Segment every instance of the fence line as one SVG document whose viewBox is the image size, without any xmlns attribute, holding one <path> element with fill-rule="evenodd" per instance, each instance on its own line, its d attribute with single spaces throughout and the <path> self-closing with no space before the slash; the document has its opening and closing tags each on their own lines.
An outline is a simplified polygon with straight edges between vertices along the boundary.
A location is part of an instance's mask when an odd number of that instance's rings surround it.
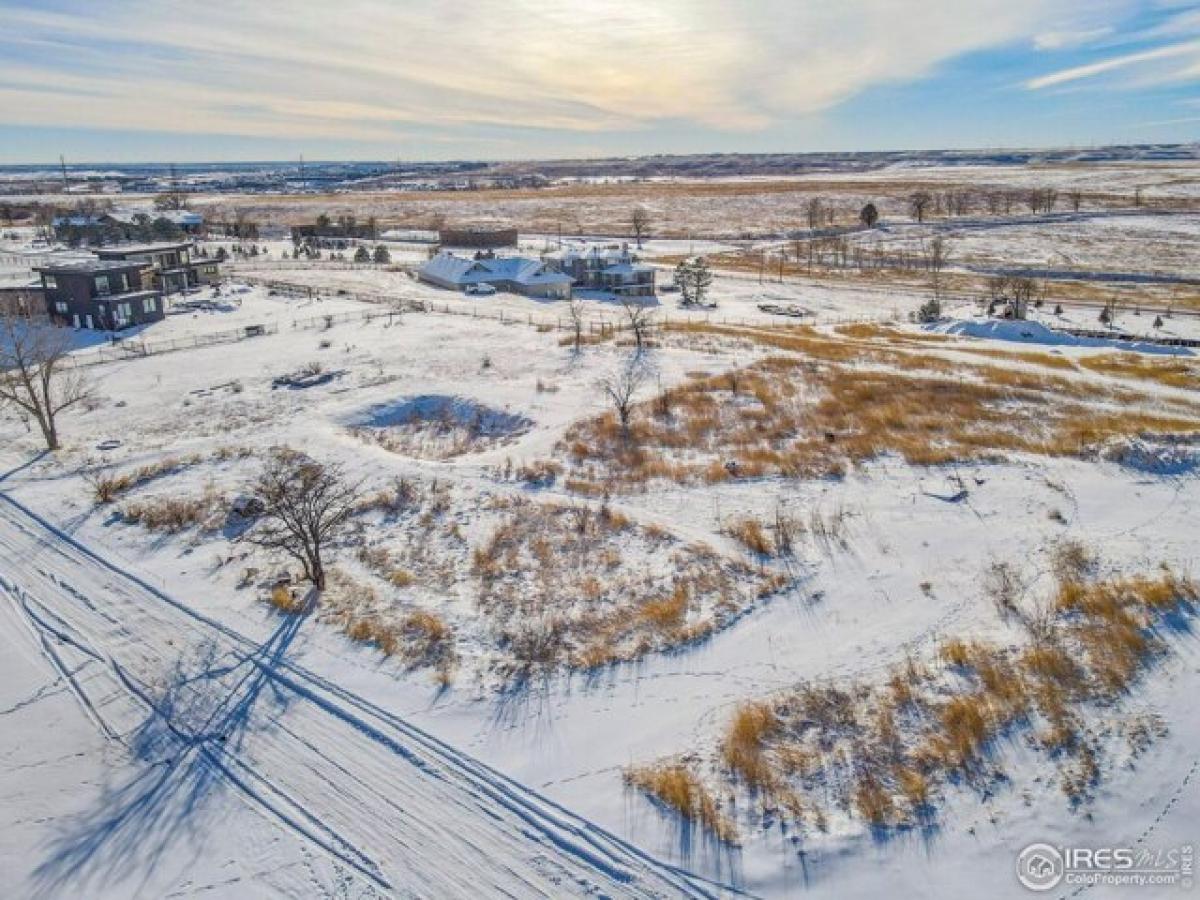
<svg viewBox="0 0 1200 900">
<path fill-rule="evenodd" d="M 522 315 L 502 309 L 494 310 L 474 305 L 466 308 L 382 294 L 342 290 L 336 295 L 384 308 L 332 313 L 290 320 L 292 330 L 325 330 L 339 324 L 387 319 L 408 313 L 420 312 L 496 321 L 503 325 L 524 325 L 546 331 L 574 332 L 574 324 L 560 316 L 551 319 L 528 312 Z M 237 329 L 151 342 L 132 338 L 69 356 L 71 367 L 85 367 L 243 341 L 280 332 L 280 323 L 276 321 Z M 795 317 L 772 319 L 750 319 L 707 314 L 682 317 L 675 319 L 674 324 L 695 324 L 765 330 L 786 330 L 804 323 Z M 1200 340 L 1109 333 L 1082 329 L 1059 328 L 1059 332 L 1087 338 L 1103 338 L 1119 342 L 1139 342 L 1182 347 L 1200 347 Z M 245 281 L 262 284 L 270 289 L 313 297 L 330 291 L 303 284 L 246 276 Z M 589 316 L 585 322 L 586 334 L 603 338 L 630 329 L 627 324 L 600 316 Z M 835 326 L 897 321 L 898 315 L 888 314 L 822 318 L 822 324 Z M 652 328 L 669 328 L 672 324 L 671 316 L 664 313 Z"/>
</svg>

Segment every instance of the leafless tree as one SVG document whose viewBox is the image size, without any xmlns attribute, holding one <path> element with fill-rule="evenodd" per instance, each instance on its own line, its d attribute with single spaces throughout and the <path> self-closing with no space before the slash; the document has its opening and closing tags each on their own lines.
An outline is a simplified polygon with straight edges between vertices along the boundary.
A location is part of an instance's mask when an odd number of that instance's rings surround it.
<svg viewBox="0 0 1200 900">
<path fill-rule="evenodd" d="M 71 345 L 69 331 L 49 324 L 30 320 L 11 311 L 0 316 L 0 407 L 13 406 L 37 423 L 49 450 L 59 450 L 58 414 L 86 400 L 91 396 L 87 380 L 80 370 L 66 368 L 66 362 Z"/>
<path fill-rule="evenodd" d="M 573 296 L 568 303 L 567 310 L 572 336 L 573 349 L 575 354 L 579 354 L 582 348 L 585 317 L 583 301 Z"/>
<path fill-rule="evenodd" d="M 874 228 L 879 218 L 879 214 L 878 209 L 873 202 L 869 202 L 862 207 L 859 215 L 859 219 L 861 223 L 865 228 L 870 229 Z"/>
<path fill-rule="evenodd" d="M 925 249 L 925 257 L 926 265 L 931 275 L 931 281 L 935 297 L 940 297 L 941 283 L 941 273 L 949 262 L 950 254 L 949 244 L 944 237 L 938 235 L 933 238 Z"/>
<path fill-rule="evenodd" d="M 955 190 L 946 192 L 946 207 L 947 211 L 950 215 L 959 216 L 966 215 L 970 212 L 973 200 L 972 194 L 966 190 Z"/>
<path fill-rule="evenodd" d="M 919 223 L 923 223 L 928 208 L 933 199 L 932 195 L 928 191 L 920 190 L 911 194 L 908 200 L 909 211 L 912 217 L 916 219 Z"/>
<path fill-rule="evenodd" d="M 620 301 L 625 313 L 635 340 L 636 354 L 640 356 L 644 350 L 647 339 L 654 325 L 655 313 L 655 307 L 643 302 L 644 298 L 628 296 L 621 296 Z"/>
<path fill-rule="evenodd" d="M 808 200 L 806 207 L 806 216 L 808 227 L 811 231 L 815 231 L 821 227 L 824 216 L 823 212 L 824 208 L 824 203 L 821 197 L 813 197 Z"/>
<path fill-rule="evenodd" d="M 643 239 L 649 229 L 651 222 L 650 212 L 644 206 L 638 206 L 633 209 L 630 220 L 631 226 L 636 242 L 638 249 L 642 249 L 642 245 Z"/>
<path fill-rule="evenodd" d="M 1013 303 L 1013 318 L 1026 319 L 1029 304 L 1037 298 L 1039 291 L 1039 284 L 1034 278 L 1026 276 L 1015 276 L 1010 279 L 1010 292 Z"/>
<path fill-rule="evenodd" d="M 612 405 L 620 423 L 623 436 L 628 440 L 630 420 L 637 395 L 648 380 L 650 375 L 649 369 L 638 355 L 634 354 L 617 370 L 601 378 L 598 385 Z"/>
<path fill-rule="evenodd" d="M 1083 194 L 1081 190 L 1076 188 L 1068 192 L 1068 200 L 1074 212 L 1079 213 L 1082 204 Z"/>
<path fill-rule="evenodd" d="M 319 590 L 324 590 L 326 583 L 325 553 L 354 512 L 359 493 L 359 484 L 347 482 L 340 464 L 320 464 L 305 455 L 286 448 L 274 448 L 257 479 L 250 487 L 251 494 L 262 503 L 263 511 L 257 523 L 243 535 L 243 540 L 258 546 L 283 552 L 301 564 L 305 578 Z"/>
</svg>

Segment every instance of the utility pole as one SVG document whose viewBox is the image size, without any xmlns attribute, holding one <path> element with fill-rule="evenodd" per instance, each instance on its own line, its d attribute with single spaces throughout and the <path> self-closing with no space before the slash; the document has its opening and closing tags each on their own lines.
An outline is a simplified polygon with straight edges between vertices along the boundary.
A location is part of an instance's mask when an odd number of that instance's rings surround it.
<svg viewBox="0 0 1200 900">
<path fill-rule="evenodd" d="M 62 175 L 64 191 L 66 191 L 69 186 L 68 178 L 64 155 L 60 154 L 60 163 Z"/>
<path fill-rule="evenodd" d="M 303 154 L 301 152 L 299 159 L 300 174 L 302 191 L 307 191 L 307 185 L 304 160 Z"/>
</svg>

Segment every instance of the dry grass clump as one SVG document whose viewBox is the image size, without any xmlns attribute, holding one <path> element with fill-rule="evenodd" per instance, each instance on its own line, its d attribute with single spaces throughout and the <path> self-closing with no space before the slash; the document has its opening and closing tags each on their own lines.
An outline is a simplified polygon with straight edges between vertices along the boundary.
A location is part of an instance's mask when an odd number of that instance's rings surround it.
<svg viewBox="0 0 1200 900">
<path fill-rule="evenodd" d="M 727 730 L 722 747 L 722 757 L 726 765 L 747 784 L 755 788 L 767 788 L 773 783 L 774 777 L 771 767 L 764 758 L 765 740 L 779 728 L 779 720 L 771 706 L 761 702 L 749 702 L 741 705 L 735 713 Z"/>
<path fill-rule="evenodd" d="M 168 457 L 153 463 L 146 464 L 135 469 L 119 474 L 113 471 L 90 470 L 84 473 L 84 477 L 92 491 L 94 502 L 99 505 L 111 502 L 124 493 L 167 475 L 174 474 L 186 468 L 200 464 L 205 459 L 199 454 L 193 454 L 186 457 Z"/>
<path fill-rule="evenodd" d="M 1154 633 L 1168 614 L 1191 613 L 1200 593 L 1195 583 L 1166 569 L 1155 575 L 1095 580 L 1092 554 L 1065 547 L 1053 604 L 1021 619 L 1031 638 L 1024 646 L 1006 646 L 979 640 L 947 639 L 937 652 L 944 665 L 930 668 L 909 657 L 874 685 L 802 685 L 770 701 L 746 702 L 734 711 L 718 749 L 719 760 L 732 790 L 749 790 L 761 805 L 804 824 L 828 798 L 875 828 L 903 827 L 929 819 L 939 793 L 957 782 L 985 786 L 995 775 L 994 756 L 1003 736 L 1024 730 L 1031 732 L 1030 742 L 1054 759 L 1062 774 L 1061 787 L 1072 804 L 1084 802 L 1100 777 L 1099 749 L 1085 719 L 1092 704 L 1130 690 L 1155 655 L 1167 647 Z"/>
<path fill-rule="evenodd" d="M 86 469 L 82 474 L 92 493 L 93 501 L 98 505 L 112 502 L 123 494 L 163 477 L 177 474 L 187 469 L 204 463 L 206 459 L 202 454 L 193 453 L 185 456 L 170 456 L 121 473 L 95 468 Z M 212 451 L 207 460 L 214 462 L 224 462 L 237 459 L 244 459 L 252 455 L 254 451 L 246 446 L 223 445 Z"/>
<path fill-rule="evenodd" d="M 874 340 L 822 333 L 810 328 L 763 329 L 678 323 L 668 326 L 678 335 L 719 335 L 775 348 L 783 352 L 738 370 L 691 380 L 637 406 L 626 431 L 612 412 L 575 424 L 558 447 L 571 466 L 568 483 L 627 488 L 655 479 L 695 484 L 765 476 L 829 477 L 883 454 L 897 454 L 913 465 L 936 465 L 959 461 L 1001 459 L 1013 453 L 1080 456 L 1110 438 L 1152 431 L 1167 433 L 1194 432 L 1200 406 L 1120 386 L 1101 385 L 1062 373 L 946 358 L 930 352 L 930 343 L 881 334 Z"/>
<path fill-rule="evenodd" d="M 649 766 L 635 766 L 625 769 L 624 778 L 626 784 L 647 794 L 663 806 L 681 816 L 686 820 L 700 825 L 721 842 L 729 844 L 737 844 L 737 831 L 731 820 L 721 811 L 714 797 L 692 770 L 680 763 L 663 763 Z"/>
<path fill-rule="evenodd" d="M 280 611 L 289 614 L 297 614 L 303 612 L 307 609 L 307 600 L 305 595 L 284 584 L 277 584 L 271 590 L 268 596 L 268 603 Z"/>
<path fill-rule="evenodd" d="M 768 557 L 773 555 L 775 551 L 775 544 L 768 535 L 762 523 L 756 518 L 748 516 L 731 521 L 726 527 L 726 532 L 750 552 L 763 557 Z"/>
<path fill-rule="evenodd" d="M 1116 377 L 1151 381 L 1165 386 L 1195 390 L 1200 389 L 1200 366 L 1191 360 L 1177 357 L 1151 357 L 1144 354 L 1129 352 L 1087 356 L 1078 359 L 1079 365 L 1091 371 Z"/>
<path fill-rule="evenodd" d="M 331 571 L 329 587 L 322 597 L 322 620 L 339 626 L 351 641 L 374 644 L 384 656 L 399 659 L 407 668 L 434 668 L 440 682 L 449 683 L 458 664 L 455 633 L 449 624 L 434 611 L 425 609 L 404 609 L 381 600 L 375 590 L 339 569 Z"/>
<path fill-rule="evenodd" d="M 1051 557 L 1051 564 L 1053 573 L 1060 583 L 1082 578 L 1088 575 L 1097 561 L 1094 553 L 1082 543 L 1076 540 L 1065 540 L 1058 543 L 1052 548 Z"/>
<path fill-rule="evenodd" d="M 122 518 L 129 523 L 139 525 L 151 531 L 175 534 L 198 526 L 207 531 L 217 530 L 224 521 L 223 508 L 225 499 L 209 485 L 200 496 L 188 497 L 161 496 L 125 504 L 120 510 Z"/>
<path fill-rule="evenodd" d="M 761 593 L 781 587 L 771 576 L 739 561 L 724 558 L 709 548 L 684 546 L 661 528 L 644 529 L 607 504 L 541 504 L 520 498 L 497 524 L 489 538 L 472 550 L 470 572 L 478 580 L 478 606 L 509 653 L 515 675 L 560 665 L 588 669 L 635 659 L 651 652 L 672 649 L 704 638 L 750 606 Z"/>
</svg>

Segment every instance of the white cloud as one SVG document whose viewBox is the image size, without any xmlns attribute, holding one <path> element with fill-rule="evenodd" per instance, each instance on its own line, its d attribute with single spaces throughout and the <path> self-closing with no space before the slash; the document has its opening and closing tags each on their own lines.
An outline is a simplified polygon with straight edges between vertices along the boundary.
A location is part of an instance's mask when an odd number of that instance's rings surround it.
<svg viewBox="0 0 1200 900">
<path fill-rule="evenodd" d="M 1026 84 L 1029 89 L 1037 90 L 1061 85 L 1121 70 L 1137 70 L 1136 84 L 1143 85 L 1179 80 L 1186 80 L 1195 75 L 1197 65 L 1200 61 L 1200 40 L 1166 45 L 1113 57 L 1087 64 L 1064 69 L 1029 80 Z M 1163 63 L 1165 60 L 1174 64 L 1169 66 L 1151 65 Z"/>
<path fill-rule="evenodd" d="M 668 120 L 728 131 L 753 129 L 828 109 L 873 86 L 921 79 L 951 58 L 982 48 L 1054 34 L 1061 40 L 1096 29 L 1098 15 L 1125 8 L 1131 0 L 946 0 L 910 3 L 893 0 L 750 0 L 741 4 L 717 0 L 459 0 L 455 3 L 369 0 L 314 4 L 264 0 L 251 4 L 222 0 L 183 6 L 161 0 L 126 0 L 105 5 L 102 16 L 88 3 L 76 11 L 6 8 L 0 54 L 11 44 L 28 61 L 35 46 L 45 61 L 0 69 L 0 122 L 46 124 L 239 134 L 381 139 L 414 129 L 523 126 L 580 133 L 648 127 Z"/>
<path fill-rule="evenodd" d="M 1110 26 L 1104 26 L 1095 28 L 1083 29 L 1072 31 L 1047 31 L 1034 36 L 1033 45 L 1037 50 L 1058 50 L 1086 45 L 1101 38 L 1112 35 L 1115 29 Z"/>
</svg>

